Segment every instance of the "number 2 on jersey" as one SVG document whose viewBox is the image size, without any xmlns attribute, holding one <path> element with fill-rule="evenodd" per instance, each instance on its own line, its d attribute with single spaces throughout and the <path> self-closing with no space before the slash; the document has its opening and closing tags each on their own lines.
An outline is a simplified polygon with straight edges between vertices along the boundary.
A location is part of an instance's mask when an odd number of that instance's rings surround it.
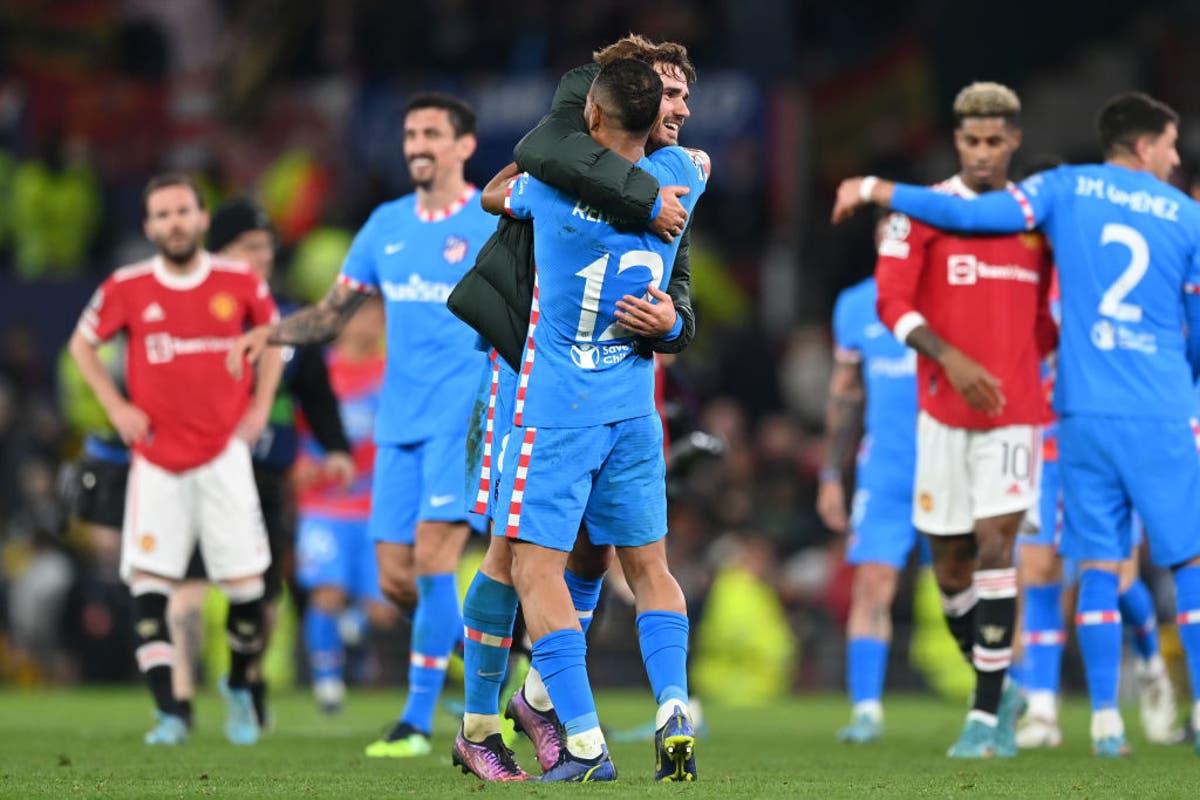
<svg viewBox="0 0 1200 800">
<path fill-rule="evenodd" d="M 610 325 L 597 337 L 593 339 L 600 306 L 601 296 L 607 268 L 611 255 L 607 253 L 575 274 L 586 279 L 585 283 L 575 341 L 583 342 L 604 341 L 631 335 L 615 321 Z M 660 284 L 664 271 L 664 264 L 661 256 L 654 251 L 636 250 L 623 254 L 618 262 L 617 275 L 630 268 L 640 266 L 649 268 L 654 284 Z"/>
<path fill-rule="evenodd" d="M 1146 274 L 1150 260 L 1149 247 L 1143 235 L 1130 226 L 1118 223 L 1109 223 L 1104 226 L 1101 232 L 1101 244 L 1118 243 L 1130 249 L 1130 260 L 1128 265 L 1118 278 L 1105 292 L 1099 305 L 1099 311 L 1102 315 L 1124 322 L 1138 322 L 1142 319 L 1143 311 L 1141 306 L 1123 302 L 1126 296 L 1133 290 Z"/>
</svg>

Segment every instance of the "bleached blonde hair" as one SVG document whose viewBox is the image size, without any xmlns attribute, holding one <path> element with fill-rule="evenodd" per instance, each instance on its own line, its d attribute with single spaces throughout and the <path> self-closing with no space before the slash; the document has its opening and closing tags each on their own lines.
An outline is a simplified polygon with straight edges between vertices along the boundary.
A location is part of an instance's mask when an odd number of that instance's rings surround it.
<svg viewBox="0 0 1200 800">
<path fill-rule="evenodd" d="M 1020 101 L 1016 93 L 1008 87 L 994 82 L 975 82 L 962 89 L 955 98 L 953 109 L 956 118 L 960 123 L 964 118 L 975 117 L 1001 117 L 1014 124 L 1018 121 L 1021 109 Z"/>
</svg>

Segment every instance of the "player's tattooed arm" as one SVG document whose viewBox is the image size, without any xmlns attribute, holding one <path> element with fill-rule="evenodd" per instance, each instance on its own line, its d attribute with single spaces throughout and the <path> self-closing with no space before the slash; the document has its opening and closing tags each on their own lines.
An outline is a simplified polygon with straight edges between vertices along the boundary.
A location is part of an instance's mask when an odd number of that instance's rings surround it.
<svg viewBox="0 0 1200 800">
<path fill-rule="evenodd" d="M 909 334 L 905 342 L 910 347 L 934 361 L 940 361 L 948 346 L 946 342 L 939 337 L 927 326 L 922 325 L 918 327 Z"/>
<path fill-rule="evenodd" d="M 287 316 L 271 327 L 267 342 L 271 345 L 299 345 L 329 342 L 338 335 L 344 326 L 369 295 L 337 281 L 319 302 Z"/>
<path fill-rule="evenodd" d="M 836 533 L 846 533 L 849 525 L 843 482 L 844 469 L 848 466 L 861 434 L 865 401 L 865 392 L 861 364 L 842 362 L 835 364 L 826 407 L 826 455 L 818 486 L 817 511 L 828 528 Z"/>
<path fill-rule="evenodd" d="M 366 294 L 338 281 L 319 302 L 294 313 L 274 324 L 258 326 L 238 337 L 232 345 L 226 359 L 227 370 L 236 378 L 240 379 L 247 364 L 257 364 L 267 347 L 274 345 L 304 345 L 331 341 L 342 329 L 344 325 L 366 299 Z"/>
<path fill-rule="evenodd" d="M 927 325 L 920 325 L 906 337 L 905 343 L 921 354 L 937 362 L 943 369 L 947 378 L 953 387 L 973 409 L 993 416 L 1002 412 L 1006 401 L 999 380 L 980 364 L 939 337 Z"/>
<path fill-rule="evenodd" d="M 865 401 L 865 393 L 861 364 L 853 363 L 837 363 L 834 368 L 826 410 L 827 449 L 824 470 L 831 475 L 835 472 L 839 475 L 850 462 L 852 453 L 861 434 Z"/>
</svg>

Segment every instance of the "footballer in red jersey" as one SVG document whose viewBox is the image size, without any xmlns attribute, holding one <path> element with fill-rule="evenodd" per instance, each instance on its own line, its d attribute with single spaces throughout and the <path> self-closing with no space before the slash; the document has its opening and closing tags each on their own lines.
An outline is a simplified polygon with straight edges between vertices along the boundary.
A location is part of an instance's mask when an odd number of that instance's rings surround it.
<svg viewBox="0 0 1200 800">
<path fill-rule="evenodd" d="M 1050 251 L 1041 235 L 963 237 L 937 230 L 895 213 L 880 248 L 876 272 L 879 318 L 901 340 L 918 352 L 918 441 L 913 513 L 914 526 L 929 536 L 947 624 L 977 674 L 976 698 L 960 740 L 950 749 L 950 756 L 971 758 L 1016 755 L 1014 727 L 1020 691 L 1004 680 L 1011 658 L 1017 587 L 1013 558 L 1014 538 L 1026 511 L 1038 501 L 1041 427 L 1046 407 L 1040 386 L 1040 357 L 1056 345 L 1056 329 L 1046 301 L 1053 267 Z M 941 185 L 940 189 L 965 196 L 1007 184 L 1008 165 L 1020 142 L 1018 97 L 1010 89 L 991 82 L 967 86 L 955 100 L 955 144 L 961 160 L 961 173 Z"/>
<path fill-rule="evenodd" d="M 120 436 L 133 450 L 123 527 L 121 572 L 133 595 L 138 664 L 154 696 L 159 722 L 144 738 L 148 745 L 175 745 L 187 738 L 188 728 L 172 689 L 173 650 L 166 620 L 167 601 L 198 543 L 211 579 L 221 585 L 230 599 L 228 628 L 232 659 L 227 690 L 227 737 L 236 744 L 255 743 L 259 734 L 246 674 L 262 651 L 264 572 L 271 561 L 251 464 L 250 445 L 264 429 L 283 365 L 277 352 L 259 366 L 257 377 L 232 378 L 224 363 L 234 340 L 248 327 L 272 321 L 278 315 L 266 284 L 248 265 L 215 257 L 200 247 L 209 220 L 196 184 L 185 175 L 163 175 L 150 180 L 145 193 L 145 234 L 159 249 L 155 258 L 117 270 L 96 293 L 82 315 L 68 348 Z M 127 398 L 120 393 L 96 356 L 97 344 L 120 332 L 127 334 Z"/>
</svg>

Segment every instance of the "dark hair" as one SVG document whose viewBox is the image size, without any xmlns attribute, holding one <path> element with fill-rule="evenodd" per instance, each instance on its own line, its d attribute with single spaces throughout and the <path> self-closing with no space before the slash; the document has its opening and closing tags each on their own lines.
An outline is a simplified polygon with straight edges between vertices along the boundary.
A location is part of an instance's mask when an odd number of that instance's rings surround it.
<svg viewBox="0 0 1200 800">
<path fill-rule="evenodd" d="M 226 201 L 217 206 L 212 213 L 207 237 L 209 251 L 219 252 L 237 239 L 245 232 L 261 230 L 273 232 L 271 222 L 265 211 L 253 201 L 248 198 L 235 198 Z"/>
<path fill-rule="evenodd" d="M 612 115 L 624 131 L 635 134 L 648 133 L 658 117 L 663 91 L 662 80 L 652 67 L 642 61 L 633 59 L 618 59 L 602 67 L 592 85 L 593 99 L 608 114 Z"/>
<path fill-rule="evenodd" d="M 1097 126 L 1101 147 L 1106 158 L 1122 151 L 1133 153 L 1138 138 L 1145 136 L 1160 136 L 1170 124 L 1178 124 L 1179 116 L 1172 108 L 1142 92 L 1127 92 L 1111 98 L 1102 108 L 1097 119 Z"/>
<path fill-rule="evenodd" d="M 660 63 L 671 67 L 689 84 L 695 83 L 697 79 L 696 69 L 690 60 L 686 47 L 680 44 L 672 42 L 656 43 L 638 34 L 631 33 L 621 39 L 593 53 L 593 60 L 602 66 L 621 58 L 633 58 L 653 66 Z"/>
<path fill-rule="evenodd" d="M 191 189 L 196 198 L 198 206 L 202 211 L 205 207 L 205 203 L 202 191 L 193 177 L 185 173 L 164 173 L 152 177 L 147 183 L 143 193 L 143 203 L 144 213 L 148 213 L 148 200 L 151 194 L 163 188 L 174 186 L 183 186 Z"/>
<path fill-rule="evenodd" d="M 414 111 L 430 108 L 439 109 L 446 111 L 457 138 L 469 134 L 474 135 L 476 131 L 476 115 L 472 108 L 464 101 L 458 98 L 447 94 L 435 92 L 427 92 L 416 95 L 410 99 L 405 108 L 404 117 Z"/>
</svg>

